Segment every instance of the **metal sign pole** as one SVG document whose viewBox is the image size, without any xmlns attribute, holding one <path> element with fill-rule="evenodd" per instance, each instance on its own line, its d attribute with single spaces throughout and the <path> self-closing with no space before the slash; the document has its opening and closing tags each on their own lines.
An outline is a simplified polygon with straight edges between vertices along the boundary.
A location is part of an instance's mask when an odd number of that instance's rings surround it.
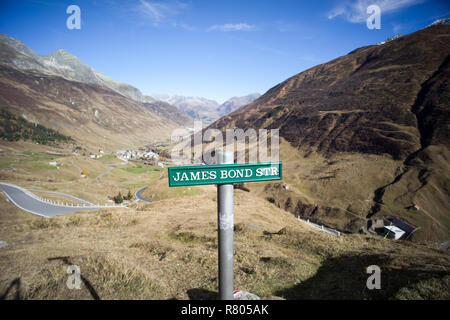
<svg viewBox="0 0 450 320">
<path fill-rule="evenodd" d="M 234 252 L 233 248 L 234 216 L 234 188 L 233 183 L 282 180 L 282 162 L 238 163 L 234 164 L 234 153 L 230 151 L 217 151 L 217 160 L 218 164 L 208 165 L 168 167 L 168 177 L 169 187 L 191 186 L 198 185 L 217 185 L 218 233 L 218 258 L 219 280 L 219 299 L 224 300 L 234 300 L 234 286 L 233 261 Z"/>
<path fill-rule="evenodd" d="M 233 264 L 234 255 L 233 251 L 234 214 L 234 188 L 233 184 L 219 184 L 217 187 L 218 211 L 218 245 L 219 289 L 219 300 L 233 300 L 233 289 L 234 283 Z M 232 152 L 228 151 L 218 151 L 217 154 L 219 164 L 234 164 L 234 156 Z"/>
</svg>

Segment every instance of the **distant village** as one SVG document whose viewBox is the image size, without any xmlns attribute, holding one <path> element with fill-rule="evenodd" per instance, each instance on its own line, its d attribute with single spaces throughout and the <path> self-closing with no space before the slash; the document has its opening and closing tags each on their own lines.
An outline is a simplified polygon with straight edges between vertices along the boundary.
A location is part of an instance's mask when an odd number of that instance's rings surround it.
<svg viewBox="0 0 450 320">
<path fill-rule="evenodd" d="M 169 144 L 160 142 L 145 146 L 137 148 L 121 150 L 115 152 L 115 156 L 120 159 L 124 161 L 138 161 L 146 165 L 164 167 L 170 163 L 170 159 L 168 159 L 167 154 L 166 148 Z M 92 159 L 100 159 L 106 156 L 110 156 L 110 153 L 106 154 L 102 149 L 99 149 L 98 152 L 88 152 L 85 147 L 77 146 L 72 149 L 72 154 L 76 156 L 87 156 Z M 55 166 L 59 166 L 55 161 L 51 161 L 48 165 Z"/>
<path fill-rule="evenodd" d="M 118 157 L 129 160 L 133 159 L 140 160 L 154 160 L 159 159 L 159 155 L 156 153 L 152 151 L 148 151 L 136 150 L 130 149 L 132 150 L 121 150 L 117 152 L 116 153 Z"/>
<path fill-rule="evenodd" d="M 151 146 L 141 147 L 137 149 L 120 150 L 116 152 L 117 157 L 124 160 L 138 160 L 147 161 L 143 164 L 159 166 L 160 167 L 164 167 L 167 163 L 167 158 L 160 156 L 154 149 L 162 145 L 153 145 Z"/>
</svg>

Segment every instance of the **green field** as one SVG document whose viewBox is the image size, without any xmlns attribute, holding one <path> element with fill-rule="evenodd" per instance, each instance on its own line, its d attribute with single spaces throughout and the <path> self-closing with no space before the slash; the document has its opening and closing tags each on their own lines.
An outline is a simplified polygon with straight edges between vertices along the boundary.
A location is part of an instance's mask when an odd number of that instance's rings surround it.
<svg viewBox="0 0 450 320">
<path fill-rule="evenodd" d="M 32 168 L 39 169 L 49 170 L 53 170 L 57 169 L 56 166 L 46 165 L 38 164 L 34 164 L 33 163 Z"/>
<path fill-rule="evenodd" d="M 139 168 L 140 167 L 136 167 L 134 168 L 125 168 L 121 169 L 129 173 L 135 173 L 135 174 L 151 172 L 158 172 L 163 170 L 159 168 L 150 167 L 150 168 L 143 167 Z"/>
<path fill-rule="evenodd" d="M 28 156 L 25 158 L 19 159 L 19 162 L 36 161 L 41 161 L 48 160 L 50 161 L 58 158 L 61 157 L 57 155 L 53 155 L 41 152 L 22 152 L 23 155 Z"/>
<path fill-rule="evenodd" d="M 117 157 L 114 155 L 107 155 L 103 156 L 99 158 L 95 159 L 98 161 L 104 162 L 108 162 L 115 159 Z"/>
</svg>

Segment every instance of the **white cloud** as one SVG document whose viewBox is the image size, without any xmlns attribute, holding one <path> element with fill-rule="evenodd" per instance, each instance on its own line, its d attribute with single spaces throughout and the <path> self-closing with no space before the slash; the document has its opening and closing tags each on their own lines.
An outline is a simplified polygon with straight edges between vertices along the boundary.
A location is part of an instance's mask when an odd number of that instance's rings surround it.
<svg viewBox="0 0 450 320">
<path fill-rule="evenodd" d="M 188 24 L 182 23 L 180 23 L 179 26 L 183 29 L 189 31 L 198 31 L 198 28 L 194 26 Z"/>
<path fill-rule="evenodd" d="M 399 34 L 400 30 L 404 29 L 405 27 L 405 25 L 396 23 L 391 23 L 394 34 Z"/>
<path fill-rule="evenodd" d="M 212 26 L 207 30 L 214 31 L 220 31 L 224 32 L 237 31 L 252 31 L 256 29 L 256 27 L 255 26 L 244 23 L 240 23 L 236 24 L 232 24 L 216 25 Z"/>
<path fill-rule="evenodd" d="M 381 14 L 388 13 L 420 3 L 424 2 L 424 0 L 355 0 L 357 1 L 346 2 L 336 7 L 328 13 L 328 19 L 332 19 L 339 16 L 343 16 L 343 18 L 349 22 L 354 23 L 358 23 L 365 22 L 368 16 L 366 11 L 368 6 L 374 4 L 379 6 L 381 10 Z"/>
<path fill-rule="evenodd" d="M 138 10 L 147 18 L 151 21 L 153 25 L 157 26 L 164 22 L 168 21 L 172 17 L 178 14 L 182 11 L 188 7 L 188 4 L 178 1 L 152 2 L 144 0 L 140 0 L 140 4 Z"/>
</svg>

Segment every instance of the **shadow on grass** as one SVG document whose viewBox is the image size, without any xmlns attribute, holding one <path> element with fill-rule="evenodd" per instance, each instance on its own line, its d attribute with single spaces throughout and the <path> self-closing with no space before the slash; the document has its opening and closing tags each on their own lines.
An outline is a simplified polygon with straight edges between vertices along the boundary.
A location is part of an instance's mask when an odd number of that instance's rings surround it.
<svg viewBox="0 0 450 320">
<path fill-rule="evenodd" d="M 84 276 L 80 274 L 80 278 L 88 290 L 94 300 L 101 300 L 99 296 L 96 291 L 91 284 Z M 73 265 L 69 259 L 71 257 L 66 257 L 68 256 L 64 257 L 58 257 L 48 258 L 49 261 L 59 260 L 70 266 L 71 265 Z"/>
<path fill-rule="evenodd" d="M 190 300 L 217 300 L 218 298 L 218 294 L 219 293 L 200 288 L 195 288 L 193 289 L 189 289 L 187 292 L 188 295 Z"/>
<path fill-rule="evenodd" d="M 442 278 L 448 273 L 445 271 L 434 271 L 426 270 L 422 265 L 414 265 L 409 269 L 393 269 L 390 265 L 392 258 L 386 255 L 373 255 L 349 255 L 332 258 L 325 260 L 314 276 L 292 287 L 279 290 L 273 294 L 284 298 L 296 300 L 311 299 L 334 300 L 353 299 L 357 300 L 362 299 L 376 300 L 393 298 L 400 289 L 406 286 L 410 286 L 422 280 L 433 278 Z M 367 274 L 367 267 L 371 265 L 376 265 L 380 267 L 381 271 L 381 289 L 377 289 L 369 290 L 366 285 L 368 278 L 373 274 Z"/>
<path fill-rule="evenodd" d="M 15 287 L 15 291 L 14 300 L 21 300 L 21 282 L 20 278 L 17 278 L 13 280 L 5 291 L 0 297 L 0 300 L 6 300 L 7 297 L 12 288 Z"/>
</svg>

